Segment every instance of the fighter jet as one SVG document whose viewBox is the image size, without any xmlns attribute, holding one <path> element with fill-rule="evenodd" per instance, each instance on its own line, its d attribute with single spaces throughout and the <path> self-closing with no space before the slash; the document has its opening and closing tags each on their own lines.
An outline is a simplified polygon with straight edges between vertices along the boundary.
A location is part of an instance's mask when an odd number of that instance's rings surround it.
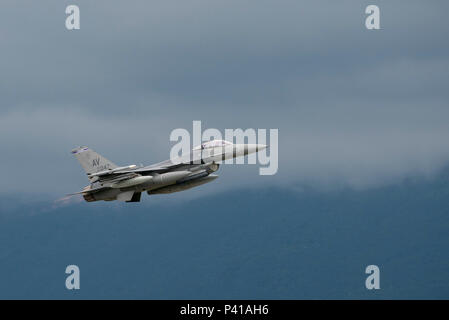
<svg viewBox="0 0 449 320">
<path fill-rule="evenodd" d="M 243 156 L 263 150 L 268 146 L 261 144 L 236 144 L 223 140 L 212 140 L 193 148 L 189 154 L 185 155 L 147 166 L 128 165 L 120 167 L 100 155 L 88 147 L 79 147 L 72 150 L 72 154 L 76 157 L 85 171 L 90 182 L 83 190 L 72 195 L 81 194 L 86 202 L 101 201 L 111 201 L 115 200 L 129 202 L 140 202 L 142 192 L 147 192 L 148 195 L 173 193 L 186 190 L 215 180 L 218 176 L 214 174 L 219 168 L 220 164 L 225 160 Z"/>
</svg>

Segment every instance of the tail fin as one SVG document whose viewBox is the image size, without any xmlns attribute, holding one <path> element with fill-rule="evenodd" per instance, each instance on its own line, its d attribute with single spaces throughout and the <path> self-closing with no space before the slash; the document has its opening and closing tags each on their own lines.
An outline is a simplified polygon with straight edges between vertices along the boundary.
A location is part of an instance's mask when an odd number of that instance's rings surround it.
<svg viewBox="0 0 449 320">
<path fill-rule="evenodd" d="M 111 169 L 117 168 L 117 166 L 113 163 L 87 147 L 79 147 L 72 150 L 72 154 L 74 154 L 80 163 L 83 168 L 88 174 L 95 173 L 106 170 Z"/>
</svg>

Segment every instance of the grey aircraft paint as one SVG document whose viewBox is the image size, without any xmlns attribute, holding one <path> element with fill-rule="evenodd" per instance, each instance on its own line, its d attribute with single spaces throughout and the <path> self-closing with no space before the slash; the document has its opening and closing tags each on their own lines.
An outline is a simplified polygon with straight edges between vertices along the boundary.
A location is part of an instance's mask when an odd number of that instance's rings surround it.
<svg viewBox="0 0 449 320">
<path fill-rule="evenodd" d="M 184 191 L 213 181 L 219 176 L 210 174 L 219 170 L 219 163 L 227 159 L 243 156 L 266 149 L 267 145 L 257 144 L 234 144 L 226 142 L 219 146 L 215 143 L 209 144 L 213 146 L 209 148 L 207 143 L 198 148 L 194 148 L 190 154 L 151 165 L 138 167 L 134 165 L 119 167 L 115 164 L 86 146 L 76 148 L 71 151 L 78 160 L 85 171 L 91 184 L 75 194 L 82 194 L 86 202 L 101 201 L 114 201 L 139 202 L 141 198 L 141 193 L 145 191 L 149 194 L 163 194 Z"/>
</svg>

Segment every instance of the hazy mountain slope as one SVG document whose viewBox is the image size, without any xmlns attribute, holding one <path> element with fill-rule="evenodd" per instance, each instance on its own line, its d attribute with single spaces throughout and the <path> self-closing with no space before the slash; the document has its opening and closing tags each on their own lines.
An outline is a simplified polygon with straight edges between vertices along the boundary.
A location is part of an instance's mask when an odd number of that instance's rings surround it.
<svg viewBox="0 0 449 320">
<path fill-rule="evenodd" d="M 14 208 L 9 206 L 11 199 L 2 198 L 0 221 L 0 298 L 285 298 L 449 298 L 449 178 L 447 173 L 432 181 L 407 181 L 397 186 L 361 191 L 316 192 L 312 190 L 297 192 L 278 189 L 240 190 L 187 202 L 153 206 L 149 198 L 142 204 L 82 204 L 50 209 L 48 203 L 28 204 L 22 202 Z M 364 289 L 365 266 L 375 264 L 381 268 L 381 290 L 375 292 Z M 81 291 L 73 292 L 65 289 L 65 266 L 76 263 L 81 269 Z M 177 195 L 162 196 L 169 202 Z"/>
</svg>

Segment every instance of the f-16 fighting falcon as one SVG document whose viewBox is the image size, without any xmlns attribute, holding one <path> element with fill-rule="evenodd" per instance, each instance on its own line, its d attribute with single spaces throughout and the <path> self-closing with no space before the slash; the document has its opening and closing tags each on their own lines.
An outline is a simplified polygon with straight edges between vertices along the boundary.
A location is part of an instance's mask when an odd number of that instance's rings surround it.
<svg viewBox="0 0 449 320">
<path fill-rule="evenodd" d="M 87 202 L 103 200 L 108 201 L 116 200 L 130 202 L 140 202 L 141 193 L 145 191 L 149 194 L 164 194 L 177 192 L 189 189 L 215 180 L 218 176 L 212 173 L 217 171 L 221 162 L 225 160 L 254 153 L 266 149 L 267 145 L 257 144 L 236 144 L 223 140 L 213 140 L 196 147 L 187 155 L 168 160 L 149 166 L 141 166 L 131 165 L 119 167 L 113 163 L 87 147 L 78 147 L 72 151 L 87 174 L 90 184 L 81 191 L 74 194 L 81 194 Z"/>
</svg>

